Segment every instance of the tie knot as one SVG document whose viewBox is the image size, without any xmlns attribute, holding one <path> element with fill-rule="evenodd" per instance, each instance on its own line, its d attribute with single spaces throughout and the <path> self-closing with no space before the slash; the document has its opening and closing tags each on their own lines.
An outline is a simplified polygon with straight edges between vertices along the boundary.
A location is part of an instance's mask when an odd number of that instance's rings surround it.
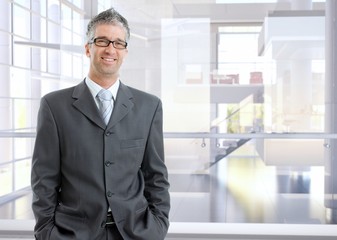
<svg viewBox="0 0 337 240">
<path fill-rule="evenodd" d="M 109 90 L 103 89 L 102 89 L 98 92 L 97 97 L 102 101 L 111 101 L 113 98 L 112 94 Z"/>
</svg>

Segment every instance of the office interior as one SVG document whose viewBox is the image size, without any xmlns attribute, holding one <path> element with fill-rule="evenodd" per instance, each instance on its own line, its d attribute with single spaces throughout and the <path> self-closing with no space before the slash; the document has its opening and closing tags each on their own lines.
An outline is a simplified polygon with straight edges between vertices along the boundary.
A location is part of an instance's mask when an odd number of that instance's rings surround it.
<svg viewBox="0 0 337 240">
<path fill-rule="evenodd" d="M 88 70 L 88 60 L 84 53 L 86 24 L 93 15 L 112 6 L 129 20 L 131 37 L 128 47 L 128 56 L 121 70 L 120 78 L 123 83 L 156 95 L 162 99 L 164 112 L 164 129 L 165 159 L 169 174 L 171 200 L 170 227 L 167 239 L 336 239 L 337 207 L 337 124 L 336 73 L 337 59 L 337 1 L 331 0 L 102 0 L 0 0 L 0 71 L 1 77 L 0 100 L 0 239 L 32 239 L 34 219 L 31 209 L 30 170 L 36 127 L 36 119 L 40 98 L 48 92 L 72 86 L 83 80 Z"/>
</svg>

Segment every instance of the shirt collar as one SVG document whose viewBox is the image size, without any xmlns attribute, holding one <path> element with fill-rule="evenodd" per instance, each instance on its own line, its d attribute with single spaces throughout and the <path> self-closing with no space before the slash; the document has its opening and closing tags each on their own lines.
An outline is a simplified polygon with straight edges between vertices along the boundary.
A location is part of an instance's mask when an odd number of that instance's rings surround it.
<svg viewBox="0 0 337 240">
<path fill-rule="evenodd" d="M 102 88 L 101 86 L 96 83 L 87 76 L 85 80 L 85 82 L 87 85 L 91 93 L 94 98 L 95 99 L 98 93 Z M 111 87 L 106 90 L 109 90 L 112 94 L 114 99 L 116 100 L 117 95 L 120 83 L 120 81 L 118 78 L 117 80 Z"/>
</svg>

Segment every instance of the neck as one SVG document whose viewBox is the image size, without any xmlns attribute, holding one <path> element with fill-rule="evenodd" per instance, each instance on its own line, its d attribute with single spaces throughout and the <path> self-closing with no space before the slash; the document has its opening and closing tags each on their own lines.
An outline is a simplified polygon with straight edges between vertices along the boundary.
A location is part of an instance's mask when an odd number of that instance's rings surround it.
<svg viewBox="0 0 337 240">
<path fill-rule="evenodd" d="M 102 76 L 100 77 L 94 76 L 90 74 L 88 75 L 90 79 L 102 87 L 102 88 L 107 89 L 111 87 L 118 79 L 118 76 L 114 77 L 110 77 L 112 76 L 106 77 Z"/>
</svg>

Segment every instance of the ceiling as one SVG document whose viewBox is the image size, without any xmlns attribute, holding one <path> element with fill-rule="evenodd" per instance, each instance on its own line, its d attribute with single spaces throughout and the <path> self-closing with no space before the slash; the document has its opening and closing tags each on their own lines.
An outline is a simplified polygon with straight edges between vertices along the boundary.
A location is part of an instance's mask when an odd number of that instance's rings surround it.
<svg viewBox="0 0 337 240">
<path fill-rule="evenodd" d="M 254 3 L 254 0 L 249 1 L 253 3 L 231 4 L 217 4 L 215 0 L 132 0 L 117 0 L 113 1 L 113 7 L 128 19 L 132 32 L 135 34 L 150 36 L 151 34 L 156 35 L 160 30 L 161 24 L 161 20 L 167 18 L 207 18 L 212 24 L 245 23 L 262 23 L 269 12 L 277 10 L 296 10 L 300 7 L 294 5 L 295 1 L 293 0 L 280 0 L 276 3 Z M 311 8 L 317 10 L 324 10 L 325 4 L 323 3 L 312 3 Z"/>
</svg>

